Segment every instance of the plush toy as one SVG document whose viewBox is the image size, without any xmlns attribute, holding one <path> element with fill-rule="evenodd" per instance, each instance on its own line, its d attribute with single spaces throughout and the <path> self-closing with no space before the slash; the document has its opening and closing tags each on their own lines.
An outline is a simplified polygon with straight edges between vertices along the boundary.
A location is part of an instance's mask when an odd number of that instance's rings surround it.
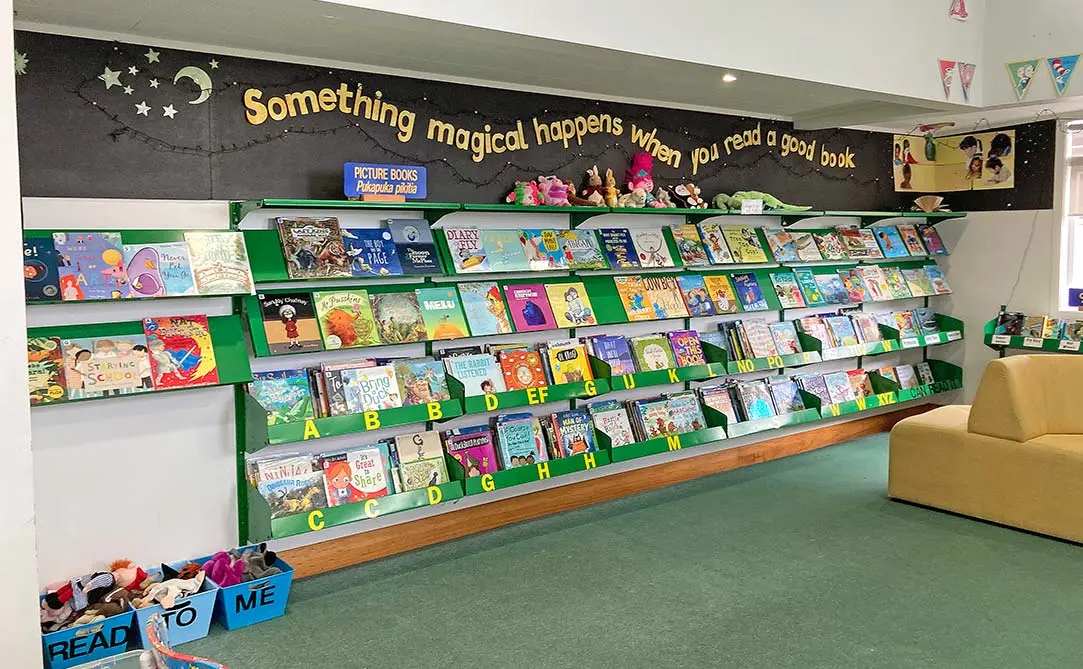
<svg viewBox="0 0 1083 669">
<path fill-rule="evenodd" d="M 554 175 L 549 176 L 539 176 L 537 181 L 538 187 L 541 197 L 542 204 L 549 206 L 571 206 L 568 197 L 568 188 L 563 181 Z"/>
<path fill-rule="evenodd" d="M 636 188 L 629 193 L 623 194 L 618 197 L 616 206 L 619 208 L 645 208 L 647 199 L 647 192 L 641 188 Z"/>
<path fill-rule="evenodd" d="M 602 184 L 602 179 L 599 173 L 596 165 L 586 171 L 586 176 L 587 184 L 581 194 L 590 202 L 590 206 L 605 206 L 605 199 Z"/>
<path fill-rule="evenodd" d="M 42 632 L 47 634 L 64 628 L 68 626 L 79 617 L 79 613 L 73 610 L 70 599 L 56 608 L 52 607 L 43 599 L 40 606 L 40 621 Z"/>
<path fill-rule="evenodd" d="M 265 543 L 260 543 L 257 549 L 240 553 L 236 551 L 231 551 L 232 556 L 242 561 L 244 565 L 243 581 L 246 582 L 281 573 L 281 569 L 273 565 L 277 560 L 277 555 L 272 551 L 268 551 Z"/>
<path fill-rule="evenodd" d="M 160 603 L 166 609 L 172 609 L 178 600 L 188 595 L 197 593 L 202 586 L 206 576 L 205 572 L 200 571 L 195 578 L 185 580 L 179 579 L 171 579 L 150 586 L 142 597 L 133 599 L 133 603 L 139 608 L 146 608 Z"/>
<path fill-rule="evenodd" d="M 177 574 L 177 578 L 184 580 L 195 578 L 200 571 L 202 571 L 202 567 L 198 563 L 192 562 L 188 562 L 181 567 Z"/>
<path fill-rule="evenodd" d="M 770 209 L 790 211 L 805 211 L 810 210 L 811 206 L 788 205 L 769 193 L 757 191 L 738 191 L 731 196 L 721 193 L 714 198 L 715 207 L 721 209 L 740 209 L 742 201 L 746 200 L 763 199 L 765 209 Z"/>
<path fill-rule="evenodd" d="M 605 179 L 605 185 L 603 191 L 605 205 L 611 208 L 617 207 L 619 191 L 616 187 L 615 177 L 611 169 L 607 169 Z"/>
<path fill-rule="evenodd" d="M 124 587 L 116 587 L 99 602 L 86 610 L 80 618 L 76 619 L 73 625 L 80 625 L 98 621 L 127 611 L 132 608 L 132 593 Z"/>
<path fill-rule="evenodd" d="M 515 187 L 506 197 L 505 201 L 508 203 L 523 206 L 536 206 L 540 204 L 540 198 L 537 183 L 533 181 L 517 181 Z"/>
<path fill-rule="evenodd" d="M 115 577 L 110 572 L 96 572 L 73 580 L 46 594 L 45 601 L 51 609 L 59 609 L 70 600 L 72 611 L 81 612 L 99 601 L 115 587 Z"/>
<path fill-rule="evenodd" d="M 666 188 L 659 186 L 656 191 L 656 202 L 659 202 L 662 208 L 676 208 L 677 206 L 670 197 L 670 193 Z"/>
<path fill-rule="evenodd" d="M 567 198 L 569 203 L 573 206 L 595 206 L 590 200 L 578 196 L 576 188 L 573 181 L 569 179 L 564 179 L 563 181 L 567 188 Z"/>
<path fill-rule="evenodd" d="M 203 569 L 210 578 L 218 585 L 223 588 L 243 583 L 243 577 L 245 566 L 242 560 L 233 558 L 228 552 L 218 552 L 203 565 Z"/>
<path fill-rule="evenodd" d="M 630 165 L 626 173 L 627 188 L 629 192 L 639 189 L 644 190 L 646 195 L 645 207 L 661 207 L 661 204 L 655 204 L 654 187 L 653 179 L 651 174 L 652 170 L 653 157 L 649 153 L 640 151 L 634 154 Z"/>
<path fill-rule="evenodd" d="M 678 206 L 684 208 L 691 208 L 704 209 L 708 207 L 708 203 L 700 197 L 701 189 L 692 183 L 685 183 L 669 187 L 669 191 Z"/>
<path fill-rule="evenodd" d="M 113 562 L 110 567 L 110 571 L 115 579 L 115 584 L 120 587 L 124 588 L 131 592 L 141 592 L 155 580 L 151 577 L 141 568 L 132 561 L 127 559 L 121 559 Z"/>
</svg>

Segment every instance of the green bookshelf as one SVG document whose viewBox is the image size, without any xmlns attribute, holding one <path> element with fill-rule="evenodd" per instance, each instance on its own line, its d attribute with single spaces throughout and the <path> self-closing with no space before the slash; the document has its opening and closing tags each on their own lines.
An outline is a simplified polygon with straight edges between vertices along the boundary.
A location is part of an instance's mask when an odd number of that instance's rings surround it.
<svg viewBox="0 0 1083 669">
<path fill-rule="evenodd" d="M 463 205 L 456 203 L 445 203 L 422 201 L 390 202 L 376 202 L 349 200 L 266 199 L 235 201 L 229 202 L 230 224 L 235 229 L 247 215 L 260 209 L 316 209 L 398 211 L 421 211 L 430 224 L 435 222 L 445 215 L 462 209 Z"/>
<path fill-rule="evenodd" d="M 601 446 L 608 451 L 613 462 L 622 462 L 725 440 L 727 437 L 725 416 L 708 406 L 701 406 L 707 424 L 701 429 L 674 435 L 663 436 L 620 446 L 613 446 L 608 436 L 596 430 L 596 439 Z"/>
<path fill-rule="evenodd" d="M 447 379 L 452 397 L 457 398 L 462 402 L 464 408 L 463 415 L 477 414 L 539 405 L 576 399 L 588 399 L 609 392 L 610 388 L 605 378 L 533 388 L 480 395 L 466 396 L 461 381 L 448 374 Z"/>
<path fill-rule="evenodd" d="M 461 481 L 467 496 L 494 491 L 577 472 L 585 471 L 612 463 L 607 451 L 601 450 L 521 466 L 473 477 L 466 477 L 462 466 L 451 457 L 448 464 L 452 477 Z"/>
<path fill-rule="evenodd" d="M 997 319 L 986 322 L 983 329 L 984 339 L 984 344 L 1003 355 L 1005 350 L 1012 349 L 1061 353 L 1066 354 L 1080 354 L 1080 342 L 1053 338 L 1040 338 L 1001 334 L 995 334 Z"/>
</svg>

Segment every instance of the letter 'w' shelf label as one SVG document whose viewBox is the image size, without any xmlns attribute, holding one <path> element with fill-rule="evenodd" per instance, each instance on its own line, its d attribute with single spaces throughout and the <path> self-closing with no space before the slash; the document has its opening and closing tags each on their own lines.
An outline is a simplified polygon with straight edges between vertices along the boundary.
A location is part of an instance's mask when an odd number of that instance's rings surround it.
<svg viewBox="0 0 1083 669">
<path fill-rule="evenodd" d="M 1061 341 L 1059 344 L 1058 349 L 1064 351 L 1073 351 L 1078 352 L 1080 349 L 1081 342 L 1077 341 Z"/>
<path fill-rule="evenodd" d="M 1008 335 L 993 335 L 991 339 L 991 343 L 995 345 L 1009 345 L 1011 342 L 1011 337 Z"/>
<path fill-rule="evenodd" d="M 1023 347 L 1037 348 L 1041 348 L 1043 344 L 1043 340 L 1041 338 L 1029 337 L 1025 337 L 1023 343 Z"/>
</svg>

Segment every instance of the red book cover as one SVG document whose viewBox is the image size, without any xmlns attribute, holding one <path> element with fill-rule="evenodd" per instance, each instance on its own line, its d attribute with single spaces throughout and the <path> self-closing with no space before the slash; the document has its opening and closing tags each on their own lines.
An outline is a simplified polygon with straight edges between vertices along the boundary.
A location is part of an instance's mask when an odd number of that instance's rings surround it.
<svg viewBox="0 0 1083 669">
<path fill-rule="evenodd" d="M 158 390 L 218 384 L 219 380 L 207 317 L 203 315 L 162 317 L 144 319 L 144 330 L 147 340 L 147 348 L 150 355 L 154 389 Z"/>
<path fill-rule="evenodd" d="M 500 355 L 500 363 L 505 379 L 507 391 L 547 386 L 547 382 L 540 355 L 535 351 L 502 351 Z"/>
</svg>

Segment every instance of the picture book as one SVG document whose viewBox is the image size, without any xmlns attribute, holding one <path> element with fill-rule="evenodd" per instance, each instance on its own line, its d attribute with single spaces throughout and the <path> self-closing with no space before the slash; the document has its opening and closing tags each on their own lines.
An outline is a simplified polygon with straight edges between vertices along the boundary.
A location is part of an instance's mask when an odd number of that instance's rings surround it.
<svg viewBox="0 0 1083 669">
<path fill-rule="evenodd" d="M 130 297 L 134 298 L 191 295 L 196 294 L 188 251 L 188 245 L 184 242 L 166 242 L 134 245 L 128 244 L 123 245 L 125 270 L 128 280 Z"/>
<path fill-rule="evenodd" d="M 836 231 L 842 243 L 847 258 L 852 259 L 862 259 L 870 257 L 869 252 L 862 237 L 860 229 L 856 227 L 838 227 Z"/>
<path fill-rule="evenodd" d="M 323 471 L 315 466 L 310 455 L 290 455 L 260 460 L 256 463 L 255 481 L 256 488 L 269 504 L 271 520 L 295 514 L 306 513 L 327 506 L 326 492 Z"/>
<path fill-rule="evenodd" d="M 915 368 L 911 365 L 897 365 L 895 369 L 899 384 L 901 389 L 912 389 L 918 387 L 919 384 Z"/>
<path fill-rule="evenodd" d="M 813 232 L 812 234 L 815 242 L 820 253 L 825 260 L 843 260 L 847 259 L 846 248 L 837 233 L 833 231 Z"/>
<path fill-rule="evenodd" d="M 263 372 L 253 372 L 253 381 L 248 384 L 249 392 L 267 412 L 268 425 L 302 421 L 313 417 L 314 413 L 310 383 L 305 369 L 292 369 Z"/>
<path fill-rule="evenodd" d="M 376 411 L 404 406 L 398 380 L 393 365 L 382 365 L 373 367 L 361 368 L 357 367 L 341 371 L 341 375 L 344 393 L 349 413 L 362 413 L 366 411 Z"/>
<path fill-rule="evenodd" d="M 499 288 L 495 282 L 469 282 L 457 284 L 462 305 L 471 335 L 476 336 L 511 333 L 513 329 Z"/>
<path fill-rule="evenodd" d="M 823 375 L 817 374 L 812 374 L 808 375 L 799 375 L 795 377 L 800 388 L 805 391 L 814 395 L 820 399 L 822 404 L 829 404 L 833 403 L 829 395 L 827 386 Z"/>
<path fill-rule="evenodd" d="M 898 378 L 894 367 L 886 366 L 874 371 L 876 371 L 880 376 L 897 384 L 898 384 Z"/>
<path fill-rule="evenodd" d="M 929 255 L 948 255 L 948 252 L 936 228 L 930 225 L 919 225 L 918 229 Z"/>
<path fill-rule="evenodd" d="M 1060 338 L 1061 331 L 1063 326 L 1063 322 L 1060 318 L 1045 317 L 1041 337 L 1055 339 Z M 919 318 L 916 308 L 915 310 L 915 321 Z"/>
<path fill-rule="evenodd" d="M 906 282 L 908 289 L 913 297 L 921 297 L 934 295 L 935 293 L 924 268 L 917 268 L 913 269 L 901 269 L 901 272 Z"/>
<path fill-rule="evenodd" d="M 545 290 L 558 328 L 569 328 L 596 325 L 597 321 L 586 290 L 582 282 L 550 283 L 545 285 Z"/>
<path fill-rule="evenodd" d="M 596 451 L 596 446 L 594 441 L 593 426 L 588 412 L 584 409 L 574 409 L 576 410 L 563 411 L 553 414 L 552 419 L 555 433 L 558 439 L 561 457 L 569 457 Z"/>
<path fill-rule="evenodd" d="M 576 339 L 549 342 L 547 350 L 548 362 L 554 384 L 573 383 L 594 379 L 585 346 Z"/>
<path fill-rule="evenodd" d="M 779 354 L 767 321 L 760 319 L 748 319 L 740 322 L 747 339 L 751 356 L 760 358 Z"/>
<path fill-rule="evenodd" d="M 276 223 L 290 279 L 306 279 L 351 276 L 350 265 L 338 219 L 333 217 L 322 217 L 318 218 L 277 218 Z"/>
<path fill-rule="evenodd" d="M 605 435 L 609 440 L 611 447 L 617 447 L 634 443 L 635 438 L 627 411 L 620 403 L 608 403 L 605 408 L 597 411 L 591 410 L 590 413 L 597 433 Z"/>
<path fill-rule="evenodd" d="M 631 374 L 636 372 L 633 355 L 627 338 L 619 335 L 615 336 L 600 335 L 591 337 L 589 341 L 595 357 L 610 365 L 612 376 Z"/>
<path fill-rule="evenodd" d="M 641 267 L 671 267 L 675 266 L 666 241 L 665 235 L 661 229 L 634 229 L 629 231 Z"/>
<path fill-rule="evenodd" d="M 595 231 L 584 229 L 558 230 L 558 242 L 567 260 L 568 268 L 572 270 L 597 269 L 608 269 L 609 265 L 600 245 Z"/>
<path fill-rule="evenodd" d="M 408 406 L 450 400 L 450 395 L 443 362 L 428 358 L 396 360 L 393 365 L 398 384 L 403 406 Z"/>
<path fill-rule="evenodd" d="M 854 393 L 855 399 L 861 397 L 869 397 L 875 394 L 867 374 L 864 369 L 853 369 L 846 372 L 848 376 L 848 380 Z"/>
<path fill-rule="evenodd" d="M 418 490 L 448 482 L 449 479 L 444 458 L 441 456 L 428 459 L 403 462 L 399 466 L 403 492 Z"/>
<path fill-rule="evenodd" d="M 642 277 L 642 284 L 644 288 L 648 305 L 652 312 L 652 317 L 656 320 L 689 317 L 689 312 L 686 306 L 678 283 L 675 277 L 648 274 Z"/>
<path fill-rule="evenodd" d="M 696 225 L 691 224 L 672 225 L 671 230 L 683 264 L 687 266 L 707 265 L 711 262 Z"/>
<path fill-rule="evenodd" d="M 676 278 L 690 316 L 694 318 L 715 315 L 715 307 L 708 294 L 704 278 L 697 274 L 682 274 Z"/>
<path fill-rule="evenodd" d="M 218 384 L 219 377 L 207 317 L 203 315 L 145 318 L 143 324 L 153 377 L 153 389 L 158 390 Z"/>
<path fill-rule="evenodd" d="M 356 447 L 345 452 L 323 455 L 320 459 L 320 465 L 324 474 L 328 506 L 333 507 L 385 496 L 394 493 L 394 488 L 391 478 L 391 466 L 389 450 L 386 442 Z"/>
<path fill-rule="evenodd" d="M 58 232 L 52 234 L 55 251 L 55 262 L 58 271 L 57 280 L 62 300 L 66 301 L 119 299 L 128 297 L 129 290 L 123 262 L 123 247 L 120 234 L 113 232 L 97 232 L 63 233 Z"/>
<path fill-rule="evenodd" d="M 994 329 L 994 334 L 1017 336 L 1021 335 L 1026 316 L 1021 312 L 1003 312 L 998 315 Z"/>
<path fill-rule="evenodd" d="M 819 340 L 822 344 L 821 348 L 832 348 L 836 346 L 835 342 L 831 333 L 823 319 L 819 317 L 807 317 L 799 319 L 798 322 L 803 333 Z"/>
<path fill-rule="evenodd" d="M 861 228 L 859 232 L 861 239 L 865 246 L 867 251 L 867 257 L 874 259 L 881 259 L 885 257 L 881 249 L 873 230 L 868 228 Z"/>
<path fill-rule="evenodd" d="M 769 309 L 768 303 L 765 299 L 762 292 L 758 281 L 755 275 L 751 273 L 738 273 L 731 276 L 735 292 L 741 304 L 743 311 L 761 311 Z"/>
<path fill-rule="evenodd" d="M 883 339 L 878 323 L 875 317 L 871 314 L 856 312 L 851 315 L 851 319 L 861 342 L 868 344 L 882 341 Z"/>
<path fill-rule="evenodd" d="M 774 287 L 777 296 L 780 303 L 783 308 L 801 308 L 806 306 L 805 302 L 798 284 L 794 273 L 790 272 L 783 273 L 774 273 L 770 274 L 770 279 Z"/>
<path fill-rule="evenodd" d="M 922 362 L 915 365 L 915 367 L 921 384 L 926 385 L 934 383 L 935 379 L 928 362 Z"/>
<path fill-rule="evenodd" d="M 423 322 L 427 340 L 435 340 L 465 338 L 470 335 L 455 286 L 450 284 L 441 286 L 416 289 L 415 291 Z"/>
<path fill-rule="evenodd" d="M 911 294 L 906 281 L 901 271 L 898 267 L 887 266 L 882 268 L 884 279 L 887 284 L 890 297 L 885 299 L 898 299 L 909 298 Z"/>
<path fill-rule="evenodd" d="M 489 266 L 489 271 L 496 272 L 522 272 L 529 271 L 531 267 L 527 260 L 520 236 L 520 231 L 507 229 L 502 230 L 490 229 L 482 229 L 481 234 L 481 244 Z"/>
<path fill-rule="evenodd" d="M 612 269 L 632 269 L 640 267 L 637 253 L 628 229 L 624 228 L 598 229 L 602 247 L 609 265 Z"/>
<path fill-rule="evenodd" d="M 841 347 L 855 345 L 859 343 L 858 339 L 851 320 L 848 316 L 830 316 L 823 319 L 829 329 L 837 347 Z"/>
<path fill-rule="evenodd" d="M 396 252 L 405 275 L 443 274 L 431 230 L 424 219 L 389 219 L 387 222 L 389 231 L 396 248 Z"/>
<path fill-rule="evenodd" d="M 614 276 L 613 280 L 629 321 L 654 320 L 654 311 L 646 300 L 646 292 L 641 276 Z"/>
<path fill-rule="evenodd" d="M 731 264 L 735 261 L 728 247 L 721 227 L 716 223 L 709 223 L 705 222 L 698 225 L 701 238 L 704 244 L 705 250 L 709 257 L 711 264 Z"/>
<path fill-rule="evenodd" d="M 1042 338 L 1045 316 L 1027 316 L 1024 321 L 1021 333 L 1021 336 L 1032 338 Z"/>
<path fill-rule="evenodd" d="M 729 279 L 725 274 L 703 276 L 703 279 L 709 296 L 713 303 L 718 314 L 728 314 L 739 313 L 739 302 Z"/>
<path fill-rule="evenodd" d="M 634 417 L 640 429 L 642 439 L 647 440 L 677 434 L 677 426 L 671 413 L 669 402 L 663 397 L 634 400 L 630 405 L 634 413 Z"/>
<path fill-rule="evenodd" d="M 676 368 L 677 364 L 673 351 L 667 338 L 659 334 L 636 336 L 629 340 L 638 371 L 654 371 L 658 370 Z"/>
<path fill-rule="evenodd" d="M 1070 341 L 1079 341 L 1083 340 L 1083 321 L 1068 321 L 1066 320 L 1063 325 L 1061 336 L 1061 338 Z"/>
<path fill-rule="evenodd" d="M 446 358 L 444 362 L 448 373 L 463 384 L 465 396 L 473 396 L 503 392 L 506 390 L 503 372 L 496 360 L 491 354 L 475 354 Z"/>
<path fill-rule="evenodd" d="M 798 386 L 794 380 L 787 378 L 783 378 L 776 381 L 774 379 L 768 384 L 770 393 L 774 404 L 779 414 L 793 413 L 805 409 L 804 401 L 799 392 Z"/>
<path fill-rule="evenodd" d="M 378 276 L 399 276 L 404 274 L 395 243 L 388 229 L 342 229 L 342 236 L 350 274 L 355 277 Z"/>
<path fill-rule="evenodd" d="M 518 285 L 508 285 L 504 287 L 508 308 L 511 313 L 516 332 L 523 332 L 553 329 L 557 327 L 555 318 L 544 288 L 543 284 L 522 284 Z"/>
<path fill-rule="evenodd" d="M 685 433 L 705 429 L 706 423 L 696 394 L 693 390 L 670 394 L 665 396 L 669 411 L 677 433 Z"/>
<path fill-rule="evenodd" d="M 412 292 L 378 293 L 369 293 L 369 299 L 378 337 L 383 343 L 392 344 L 424 341 L 428 335 L 417 293 Z M 465 328 L 465 322 L 461 315 L 451 326 Z M 439 313 L 441 318 L 453 309 Z M 439 319 L 436 324 L 440 324 Z"/>
<path fill-rule="evenodd" d="M 530 271 L 568 270 L 568 258 L 561 247 L 556 229 L 524 229 L 518 231 L 519 239 L 524 252 Z"/>
<path fill-rule="evenodd" d="M 734 407 L 730 386 L 717 386 L 715 387 L 705 387 L 700 389 L 700 394 L 703 404 L 725 415 L 728 424 L 733 424 L 740 421 Z"/>
<path fill-rule="evenodd" d="M 822 306 L 828 304 L 828 301 L 822 292 L 815 275 L 810 268 L 799 268 L 794 270 L 794 276 L 806 306 L 811 307 Z"/>
<path fill-rule="evenodd" d="M 498 460 L 493 442 L 493 434 L 487 426 L 483 429 L 475 430 L 469 428 L 448 430 L 445 434 L 445 442 L 448 454 L 452 456 L 463 468 L 467 477 L 479 476 L 493 473 L 499 470 Z"/>
<path fill-rule="evenodd" d="M 698 332 L 691 330 L 678 330 L 665 333 L 674 354 L 677 367 L 686 367 L 707 364 Z"/>
<path fill-rule="evenodd" d="M 876 226 L 873 230 L 880 249 L 885 258 L 893 258 L 910 256 L 910 252 L 898 229 L 894 226 Z"/>
<path fill-rule="evenodd" d="M 764 228 L 763 232 L 768 244 L 774 258 L 775 262 L 790 262 L 799 260 L 793 241 L 793 237 L 789 232 L 782 228 Z"/>
<path fill-rule="evenodd" d="M 547 379 L 540 354 L 533 350 L 515 350 L 513 351 L 501 351 L 498 355 L 500 366 L 503 372 L 504 382 L 507 391 L 547 386 Z"/>
<path fill-rule="evenodd" d="M 802 349 L 797 334 L 796 328 L 792 322 L 785 321 L 775 323 L 771 323 L 769 327 L 773 341 L 776 347 L 778 355 L 787 355 L 801 353 Z"/>
<path fill-rule="evenodd" d="M 838 270 L 838 277 L 847 295 L 847 302 L 852 303 L 860 303 L 866 301 L 867 293 L 866 287 L 857 268 L 851 269 L 842 269 Z"/>
<path fill-rule="evenodd" d="M 279 354 L 322 350 L 323 347 L 311 293 L 306 292 L 258 294 L 264 330 L 270 354 Z"/>
<path fill-rule="evenodd" d="M 154 389 L 150 358 L 147 352 L 147 340 L 144 334 L 134 335 L 80 338 L 62 340 L 64 363 L 64 377 L 68 392 L 67 399 L 75 399 L 146 392 Z"/>
<path fill-rule="evenodd" d="M 776 410 L 766 384 L 761 381 L 753 381 L 749 382 L 739 381 L 737 385 L 737 392 L 741 407 L 746 420 L 757 420 L 770 418 L 776 415 Z"/>
<path fill-rule="evenodd" d="M 184 237 L 188 247 L 189 259 L 196 291 L 200 295 L 243 294 L 254 294 L 254 285 L 243 234 L 238 231 L 220 232 L 185 232 Z"/>
<path fill-rule="evenodd" d="M 64 356 L 60 338 L 54 337 L 32 337 L 27 339 L 27 352 L 28 358 L 27 367 L 29 379 L 29 400 L 32 405 L 60 402 L 66 399 L 64 376 Z"/>
<path fill-rule="evenodd" d="M 810 232 L 792 232 L 793 244 L 799 260 L 803 262 L 816 262 L 824 260 Z"/>
<path fill-rule="evenodd" d="M 911 224 L 899 224 L 897 229 L 910 256 L 921 256 L 928 255 L 916 227 Z"/>
<path fill-rule="evenodd" d="M 866 298 L 870 298 L 875 301 L 880 301 L 892 299 L 891 289 L 880 267 L 876 265 L 870 265 L 856 268 L 855 268 L 863 281 L 866 289 Z"/>
<path fill-rule="evenodd" d="M 769 261 L 755 229 L 749 226 L 723 226 L 721 229 L 725 240 L 731 252 L 734 262 L 739 263 L 765 263 Z"/>
<path fill-rule="evenodd" d="M 533 464 L 548 460 L 547 452 L 538 419 L 529 413 L 503 415 L 504 420 L 497 420 L 496 432 L 499 454 L 505 468 L 509 468 Z"/>
<path fill-rule="evenodd" d="M 52 238 L 30 238 L 23 241 L 24 288 L 27 302 L 48 301 L 55 301 L 61 299 L 59 278 L 57 262 L 58 258 Z"/>
<path fill-rule="evenodd" d="M 476 228 L 447 228 L 443 230 L 456 274 L 490 272 L 490 265 L 481 238 L 481 231 Z"/>
<path fill-rule="evenodd" d="M 932 287 L 935 294 L 950 294 L 952 291 L 938 265 L 930 264 L 923 267 L 928 280 Z"/>
<path fill-rule="evenodd" d="M 366 290 L 351 290 L 347 291 L 316 291 L 312 296 L 324 348 L 329 350 L 377 345 L 381 343 L 377 332 L 368 294 Z"/>
<path fill-rule="evenodd" d="M 828 396 L 833 404 L 854 400 L 856 397 L 848 375 L 844 370 L 839 372 L 824 374 L 823 379 L 827 389 Z"/>
</svg>

